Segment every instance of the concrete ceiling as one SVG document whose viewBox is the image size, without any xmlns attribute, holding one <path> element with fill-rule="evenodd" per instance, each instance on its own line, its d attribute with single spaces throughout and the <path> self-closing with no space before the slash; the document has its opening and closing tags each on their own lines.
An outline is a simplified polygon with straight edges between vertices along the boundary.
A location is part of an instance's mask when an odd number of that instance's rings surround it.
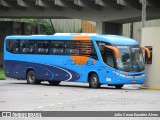
<svg viewBox="0 0 160 120">
<path fill-rule="evenodd" d="M 103 21 L 117 23 L 125 23 L 139 21 L 141 20 L 142 8 L 142 1 L 144 0 L 0 0 L 0 18 L 53 18 L 51 19 L 60 18 L 70 18 L 83 19 L 95 21 Z M 147 2 L 147 19 L 156 19 L 160 18 L 160 0 L 146 0 Z"/>
</svg>

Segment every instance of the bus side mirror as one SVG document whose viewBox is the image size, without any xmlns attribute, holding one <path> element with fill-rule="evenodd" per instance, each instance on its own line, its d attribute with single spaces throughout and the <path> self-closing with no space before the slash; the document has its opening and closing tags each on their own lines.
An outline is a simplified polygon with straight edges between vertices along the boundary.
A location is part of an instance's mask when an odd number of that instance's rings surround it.
<svg viewBox="0 0 160 120">
<path fill-rule="evenodd" d="M 105 47 L 110 49 L 114 51 L 116 59 L 117 58 L 119 58 L 120 54 L 119 50 L 117 50 L 119 49 L 113 46 L 105 45 L 104 44 Z"/>
<path fill-rule="evenodd" d="M 149 57 L 150 59 L 151 55 L 150 50 L 147 48 L 143 46 L 140 46 L 141 49 L 146 51 L 148 59 Z"/>
</svg>

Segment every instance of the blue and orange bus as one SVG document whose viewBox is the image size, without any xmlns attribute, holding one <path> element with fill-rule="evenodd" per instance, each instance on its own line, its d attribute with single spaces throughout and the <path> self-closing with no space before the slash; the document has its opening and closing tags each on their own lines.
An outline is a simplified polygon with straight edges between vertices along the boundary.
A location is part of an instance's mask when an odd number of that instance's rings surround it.
<svg viewBox="0 0 160 120">
<path fill-rule="evenodd" d="M 110 86 L 114 86 L 119 89 L 123 87 L 124 84 L 143 84 L 145 79 L 145 70 L 144 59 L 142 49 L 146 50 L 148 57 L 150 56 L 149 50 L 144 47 L 140 47 L 138 43 L 134 40 L 130 38 L 121 36 L 111 35 L 85 34 L 61 33 L 63 34 L 58 33 L 54 35 L 41 35 L 21 36 L 9 36 L 5 37 L 4 48 L 5 76 L 18 79 L 27 79 L 27 83 L 32 84 L 39 84 L 43 81 L 48 81 L 52 85 L 59 85 L 60 81 L 82 82 L 89 83 L 89 86 L 93 88 L 97 88 L 104 84 L 106 84 Z"/>
</svg>

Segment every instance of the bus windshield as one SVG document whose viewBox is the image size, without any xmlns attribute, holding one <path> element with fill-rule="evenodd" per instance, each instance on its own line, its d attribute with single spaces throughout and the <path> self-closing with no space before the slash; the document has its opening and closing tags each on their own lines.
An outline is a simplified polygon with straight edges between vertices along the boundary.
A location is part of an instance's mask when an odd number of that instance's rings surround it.
<svg viewBox="0 0 160 120">
<path fill-rule="evenodd" d="M 140 48 L 138 47 L 140 46 L 115 46 L 119 49 L 120 55 L 120 57 L 116 59 L 117 64 L 117 68 L 120 70 L 129 72 L 130 71 L 143 71 L 144 69 L 144 60 L 142 52 Z"/>
</svg>

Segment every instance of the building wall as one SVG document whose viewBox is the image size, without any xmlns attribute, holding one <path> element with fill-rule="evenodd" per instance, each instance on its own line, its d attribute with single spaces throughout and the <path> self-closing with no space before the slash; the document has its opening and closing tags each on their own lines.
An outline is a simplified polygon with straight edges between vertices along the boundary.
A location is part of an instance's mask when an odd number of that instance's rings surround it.
<svg viewBox="0 0 160 120">
<path fill-rule="evenodd" d="M 74 19 L 52 19 L 53 27 L 54 25 L 55 32 L 62 33 L 82 33 L 80 32 L 85 33 L 95 33 L 96 31 L 96 22 L 84 20 Z M 130 37 L 136 40 L 140 43 L 141 35 L 141 22 L 134 22 L 132 27 L 131 23 L 127 23 L 122 25 L 122 35 Z M 156 27 L 160 26 L 160 19 L 156 19 L 158 20 L 150 20 L 145 22 L 145 26 L 148 27 Z M 106 31 L 105 32 L 107 34 L 111 34 Z M 133 26 L 133 31 L 132 29 Z M 132 32 L 134 33 L 131 33 Z"/>
<path fill-rule="evenodd" d="M 160 57 L 159 53 L 160 47 L 160 27 L 145 27 L 144 29 L 143 27 L 142 34 L 142 45 L 144 46 L 148 46 L 152 47 L 152 64 L 146 64 L 146 79 L 144 85 L 145 87 L 156 88 L 160 88 L 160 73 L 159 75 L 160 69 L 160 64 L 159 66 Z M 158 21 L 154 23 L 151 23 L 156 26 L 155 24 L 159 25 Z"/>
<path fill-rule="evenodd" d="M 32 24 L 21 22 L 5 21 L 0 21 L 0 68 L 3 64 L 3 52 L 4 40 L 7 35 L 25 35 L 38 34 L 42 34 L 43 32 L 43 26 L 41 25 Z"/>
<path fill-rule="evenodd" d="M 133 25 L 133 39 L 137 40 L 140 44 L 141 36 L 141 22 L 134 22 Z M 131 37 L 131 23 L 126 23 L 128 24 L 123 24 L 123 30 L 122 35 L 126 36 Z M 145 27 L 160 27 L 160 19 L 156 19 L 158 20 L 150 20 L 145 22 Z"/>
<path fill-rule="evenodd" d="M 52 19 L 52 21 L 51 19 L 53 26 L 55 30 L 55 32 L 60 33 L 76 33 L 81 32 L 81 20 L 77 19 Z"/>
<path fill-rule="evenodd" d="M 13 23 L 11 22 L 0 22 L 0 68 L 3 64 L 3 54 L 4 40 L 5 36 L 10 35 L 10 33 L 13 33 Z"/>
<path fill-rule="evenodd" d="M 52 19 L 52 23 L 55 30 L 55 32 L 60 33 L 95 33 L 96 31 L 96 22 L 84 20 L 74 19 Z"/>
<path fill-rule="evenodd" d="M 95 33 L 96 31 L 96 22 L 84 20 L 82 20 L 82 32 L 85 33 Z"/>
</svg>

